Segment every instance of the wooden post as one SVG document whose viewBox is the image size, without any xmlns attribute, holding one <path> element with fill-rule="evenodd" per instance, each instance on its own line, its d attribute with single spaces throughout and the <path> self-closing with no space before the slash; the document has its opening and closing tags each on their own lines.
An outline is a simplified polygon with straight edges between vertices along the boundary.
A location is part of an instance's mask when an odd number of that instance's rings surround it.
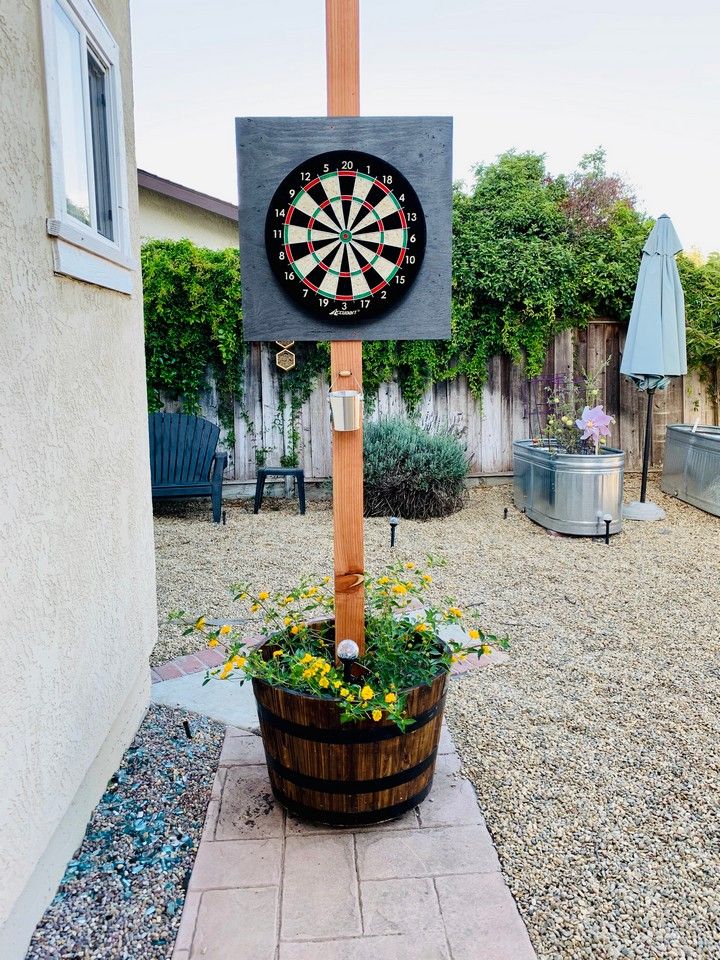
<svg viewBox="0 0 720 960">
<path fill-rule="evenodd" d="M 364 649 L 364 582 L 363 461 L 363 426 L 357 431 L 333 432 L 333 497 L 336 642 L 349 638 L 357 643 L 362 654 Z M 359 116 L 359 0 L 326 0 L 327 116 Z M 332 341 L 331 346 L 331 383 L 333 389 L 362 389 L 362 341 Z"/>
</svg>

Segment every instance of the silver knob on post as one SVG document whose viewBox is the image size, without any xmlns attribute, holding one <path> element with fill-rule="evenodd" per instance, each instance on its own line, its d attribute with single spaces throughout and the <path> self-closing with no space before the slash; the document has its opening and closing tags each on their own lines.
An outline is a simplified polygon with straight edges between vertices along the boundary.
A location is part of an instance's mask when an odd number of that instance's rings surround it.
<svg viewBox="0 0 720 960">
<path fill-rule="evenodd" d="M 352 678 L 352 666 L 359 656 L 359 648 L 356 642 L 350 639 L 346 639 L 338 643 L 336 653 L 343 666 L 343 678 L 346 683 L 351 682 Z"/>
</svg>

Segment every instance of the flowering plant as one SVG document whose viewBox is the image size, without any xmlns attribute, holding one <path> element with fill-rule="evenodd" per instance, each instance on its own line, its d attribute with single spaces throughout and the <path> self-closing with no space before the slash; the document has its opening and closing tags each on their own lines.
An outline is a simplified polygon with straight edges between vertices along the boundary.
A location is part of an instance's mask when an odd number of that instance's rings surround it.
<svg viewBox="0 0 720 960">
<path fill-rule="evenodd" d="M 473 625 L 466 628 L 467 643 L 448 637 L 446 627 L 463 622 L 463 611 L 450 600 L 439 606 L 417 603 L 433 580 L 429 571 L 410 562 L 395 562 L 379 577 L 366 576 L 366 648 L 363 657 L 355 663 L 350 677 L 335 660 L 332 613 L 334 603 L 327 576 L 320 584 L 304 578 L 292 590 L 272 594 L 266 590 L 254 592 L 246 581 L 233 586 L 234 599 L 246 604 L 251 614 L 260 614 L 261 632 L 266 641 L 261 644 L 244 641 L 236 628 L 228 624 L 209 630 L 203 616 L 188 629 L 205 632 L 210 646 L 226 645 L 225 665 L 206 671 L 205 684 L 213 677 L 244 683 L 248 678 L 260 678 L 270 684 L 338 701 L 342 721 L 391 719 L 403 730 L 413 722 L 405 713 L 408 688 L 431 683 L 439 675 L 448 671 L 452 663 L 472 651 L 484 654 L 492 653 L 491 643 L 506 647 L 506 641 L 490 635 Z M 428 558 L 428 569 L 435 563 Z"/>
<path fill-rule="evenodd" d="M 616 421 L 604 411 L 602 404 L 598 404 L 599 388 L 597 384 L 602 373 L 609 363 L 609 357 L 602 366 L 592 374 L 585 373 L 578 381 L 568 375 L 552 378 L 543 385 L 545 396 L 544 411 L 536 407 L 540 430 L 539 436 L 532 438 L 535 445 L 548 447 L 552 451 L 560 451 L 568 453 L 598 453 L 610 434 L 610 425 Z M 544 412 L 544 425 L 542 421 Z"/>
<path fill-rule="evenodd" d="M 578 429 L 583 431 L 581 438 L 582 442 L 591 438 L 595 447 L 595 453 L 598 454 L 599 442 L 610 435 L 610 424 L 614 422 L 614 418 L 606 414 L 603 409 L 602 405 L 598 405 L 591 408 L 585 406 L 581 415 L 576 421 L 576 425 Z"/>
</svg>

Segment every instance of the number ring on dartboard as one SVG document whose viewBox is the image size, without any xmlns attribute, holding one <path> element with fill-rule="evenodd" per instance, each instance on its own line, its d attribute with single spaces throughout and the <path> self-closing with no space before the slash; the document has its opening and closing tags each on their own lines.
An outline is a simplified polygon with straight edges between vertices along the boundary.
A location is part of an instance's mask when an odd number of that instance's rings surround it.
<svg viewBox="0 0 720 960">
<path fill-rule="evenodd" d="M 316 155 L 302 162 L 284 178 L 272 197 L 266 218 L 265 245 L 270 267 L 283 290 L 306 312 L 335 321 L 344 317 L 357 323 L 371 320 L 395 306 L 406 295 L 421 268 L 426 244 L 425 216 L 415 190 L 402 173 L 386 161 L 364 152 L 345 150 Z"/>
</svg>

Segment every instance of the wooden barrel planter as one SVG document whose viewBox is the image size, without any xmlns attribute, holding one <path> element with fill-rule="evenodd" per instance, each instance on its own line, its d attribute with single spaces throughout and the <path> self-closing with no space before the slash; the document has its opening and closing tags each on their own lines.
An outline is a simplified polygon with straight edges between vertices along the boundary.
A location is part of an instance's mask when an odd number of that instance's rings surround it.
<svg viewBox="0 0 720 960">
<path fill-rule="evenodd" d="M 407 711 L 416 721 L 403 734 L 391 720 L 340 723 L 339 701 L 269 685 L 256 677 L 253 683 L 270 781 L 276 799 L 293 814 L 315 822 L 337 825 L 360 825 L 394 819 L 421 802 L 430 793 L 441 729 L 448 676 L 442 673 L 429 685 L 415 687 L 407 691 Z"/>
</svg>

